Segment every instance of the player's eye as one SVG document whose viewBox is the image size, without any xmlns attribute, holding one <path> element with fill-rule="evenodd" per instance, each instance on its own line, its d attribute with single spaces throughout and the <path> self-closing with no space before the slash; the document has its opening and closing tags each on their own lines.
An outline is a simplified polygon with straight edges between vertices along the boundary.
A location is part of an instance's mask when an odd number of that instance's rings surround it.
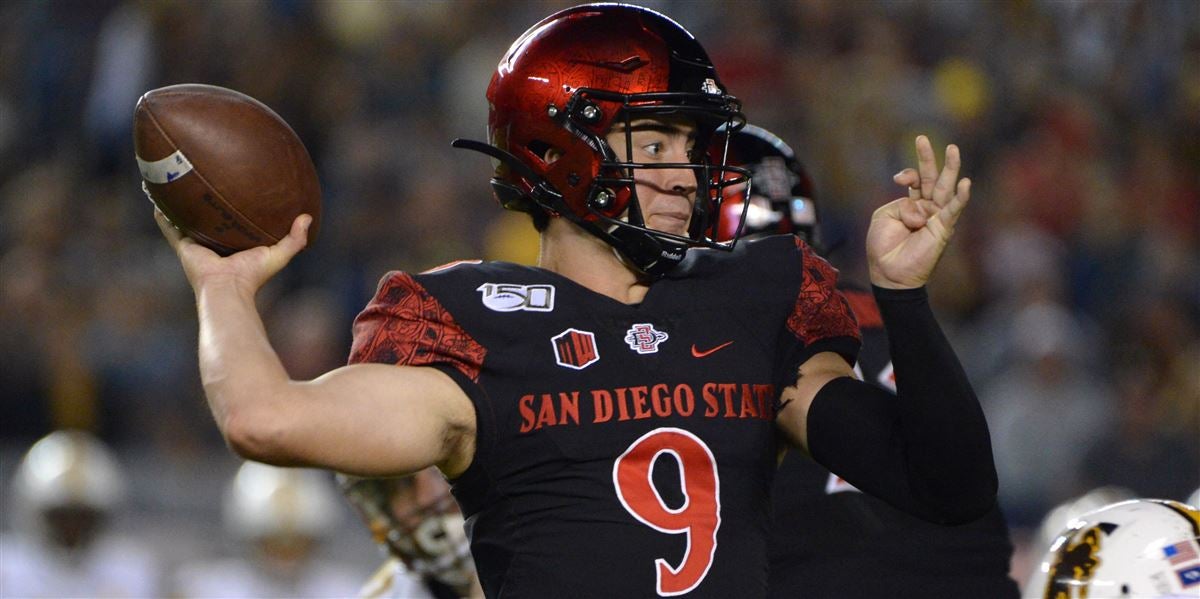
<svg viewBox="0 0 1200 599">
<path fill-rule="evenodd" d="M 642 151 L 651 157 L 658 157 L 662 151 L 663 145 L 661 142 L 655 142 L 648 144 L 642 146 Z"/>
</svg>

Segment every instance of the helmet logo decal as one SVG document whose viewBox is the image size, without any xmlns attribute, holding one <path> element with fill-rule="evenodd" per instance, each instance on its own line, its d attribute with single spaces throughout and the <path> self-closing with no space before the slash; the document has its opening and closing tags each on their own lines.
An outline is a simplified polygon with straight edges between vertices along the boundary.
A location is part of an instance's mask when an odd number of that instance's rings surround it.
<svg viewBox="0 0 1200 599">
<path fill-rule="evenodd" d="M 545 284 L 535 285 L 484 283 L 475 290 L 482 293 L 482 301 L 485 307 L 498 312 L 528 311 L 537 312 L 549 312 L 553 310 L 555 290 L 554 286 Z"/>
<path fill-rule="evenodd" d="M 630 73 L 648 64 L 640 55 L 634 55 L 619 61 L 601 61 L 579 60 L 572 61 L 579 64 L 583 64 L 616 71 L 623 73 Z"/>
<path fill-rule="evenodd" d="M 593 333 L 572 328 L 568 328 L 558 335 L 552 338 L 552 344 L 555 354 L 557 364 L 564 367 L 579 370 L 586 368 L 599 360 L 598 351 Z"/>
<path fill-rule="evenodd" d="M 1196 585 L 1200 585 L 1200 565 L 1176 571 L 1182 587 L 1187 588 Z"/>
<path fill-rule="evenodd" d="M 1195 549 L 1191 540 L 1187 540 L 1163 548 L 1164 555 L 1172 565 L 1177 566 L 1191 561 L 1200 560 L 1200 556 Z"/>
<path fill-rule="evenodd" d="M 701 91 L 710 95 L 721 95 L 722 91 L 713 78 L 706 78 L 701 85 Z"/>
<path fill-rule="evenodd" d="M 798 178 L 788 168 L 787 164 L 783 158 L 775 156 L 767 156 L 762 159 L 760 163 L 752 166 L 754 190 L 756 194 L 760 192 L 769 199 L 775 199 L 791 197 L 791 191 Z"/>
<path fill-rule="evenodd" d="M 660 344 L 668 339 L 668 333 L 656 330 L 652 324 L 646 323 L 633 325 L 628 331 L 624 339 L 631 349 L 640 354 L 657 353 L 659 344 Z"/>
<path fill-rule="evenodd" d="M 1072 591 L 1084 590 L 1080 597 L 1085 597 L 1095 569 L 1100 565 L 1099 553 L 1103 535 L 1112 533 L 1118 526 L 1112 523 L 1102 522 L 1059 541 L 1058 554 L 1050 568 L 1044 597 L 1068 599 L 1073 596 Z M 1078 539 L 1072 542 L 1072 538 Z"/>
</svg>

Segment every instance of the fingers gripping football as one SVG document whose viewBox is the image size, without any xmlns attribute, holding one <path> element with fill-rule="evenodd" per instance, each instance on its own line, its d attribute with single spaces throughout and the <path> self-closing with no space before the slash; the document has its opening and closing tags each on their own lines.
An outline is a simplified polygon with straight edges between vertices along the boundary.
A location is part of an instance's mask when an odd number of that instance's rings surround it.
<svg viewBox="0 0 1200 599">
<path fill-rule="evenodd" d="M 309 228 L 313 220 L 311 216 L 303 214 L 295 218 L 287 235 L 274 245 L 256 247 L 223 257 L 184 234 L 172 224 L 160 210 L 155 209 L 155 220 L 160 230 L 180 259 L 189 282 L 195 290 L 214 281 L 229 281 L 252 294 L 287 264 L 307 245 Z"/>
</svg>

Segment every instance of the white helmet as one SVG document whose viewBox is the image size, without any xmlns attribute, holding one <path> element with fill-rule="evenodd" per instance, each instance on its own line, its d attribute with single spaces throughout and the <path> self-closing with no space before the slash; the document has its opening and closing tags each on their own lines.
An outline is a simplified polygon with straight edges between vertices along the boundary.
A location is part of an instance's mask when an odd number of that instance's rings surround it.
<svg viewBox="0 0 1200 599">
<path fill-rule="evenodd" d="M 1136 597 L 1141 598 L 1200 598 L 1200 512 L 1180 502 L 1154 499 L 1139 499 L 1116 503 L 1081 516 L 1071 522 L 1052 544 L 1025 587 L 1025 597 L 1055 599 Z"/>
<path fill-rule="evenodd" d="M 1200 509 L 1200 488 L 1197 488 L 1196 491 L 1191 494 L 1186 501 L 1188 505 L 1194 508 Z"/>
<path fill-rule="evenodd" d="M 224 506 L 224 519 L 226 527 L 233 536 L 248 540 L 291 534 L 319 539 L 331 532 L 339 519 L 341 509 L 332 478 L 317 469 L 283 468 L 247 461 L 241 466 L 226 494 Z"/>
<path fill-rule="evenodd" d="M 1037 551 L 1044 551 L 1051 545 L 1063 530 L 1074 520 L 1083 515 L 1115 503 L 1137 498 L 1133 491 L 1123 487 L 1109 485 L 1093 489 L 1082 495 L 1068 500 L 1049 511 L 1042 521 L 1038 530 L 1038 542 Z"/>
<path fill-rule="evenodd" d="M 63 507 L 84 507 L 108 513 L 124 499 L 126 491 L 125 478 L 112 452 L 98 439 L 87 432 L 76 430 L 60 430 L 43 437 L 28 450 L 17 471 L 14 482 L 15 498 L 19 507 L 38 511 Z"/>
</svg>

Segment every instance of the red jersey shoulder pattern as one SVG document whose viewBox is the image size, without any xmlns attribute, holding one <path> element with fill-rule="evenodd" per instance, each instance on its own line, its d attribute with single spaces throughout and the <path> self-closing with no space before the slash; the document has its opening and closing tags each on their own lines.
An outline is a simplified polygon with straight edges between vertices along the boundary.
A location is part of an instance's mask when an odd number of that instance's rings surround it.
<svg viewBox="0 0 1200 599">
<path fill-rule="evenodd" d="M 850 337 L 860 339 L 859 327 L 849 303 L 836 288 L 837 272 L 829 263 L 819 256 L 804 242 L 797 238 L 796 243 L 801 251 L 802 259 L 803 278 L 793 311 L 787 322 L 788 329 L 807 345 L 821 339 L 835 337 Z"/>
<path fill-rule="evenodd" d="M 394 272 L 384 278 L 374 298 L 356 318 L 353 327 L 353 342 L 349 363 L 371 362 L 411 366 L 451 365 L 474 382 L 478 382 L 480 372 L 487 350 L 459 325 L 443 305 L 408 273 Z"/>
<path fill-rule="evenodd" d="M 859 289 L 841 288 L 842 292 L 850 306 L 859 325 L 860 329 L 871 329 L 883 327 L 882 316 L 871 292 Z"/>
</svg>

